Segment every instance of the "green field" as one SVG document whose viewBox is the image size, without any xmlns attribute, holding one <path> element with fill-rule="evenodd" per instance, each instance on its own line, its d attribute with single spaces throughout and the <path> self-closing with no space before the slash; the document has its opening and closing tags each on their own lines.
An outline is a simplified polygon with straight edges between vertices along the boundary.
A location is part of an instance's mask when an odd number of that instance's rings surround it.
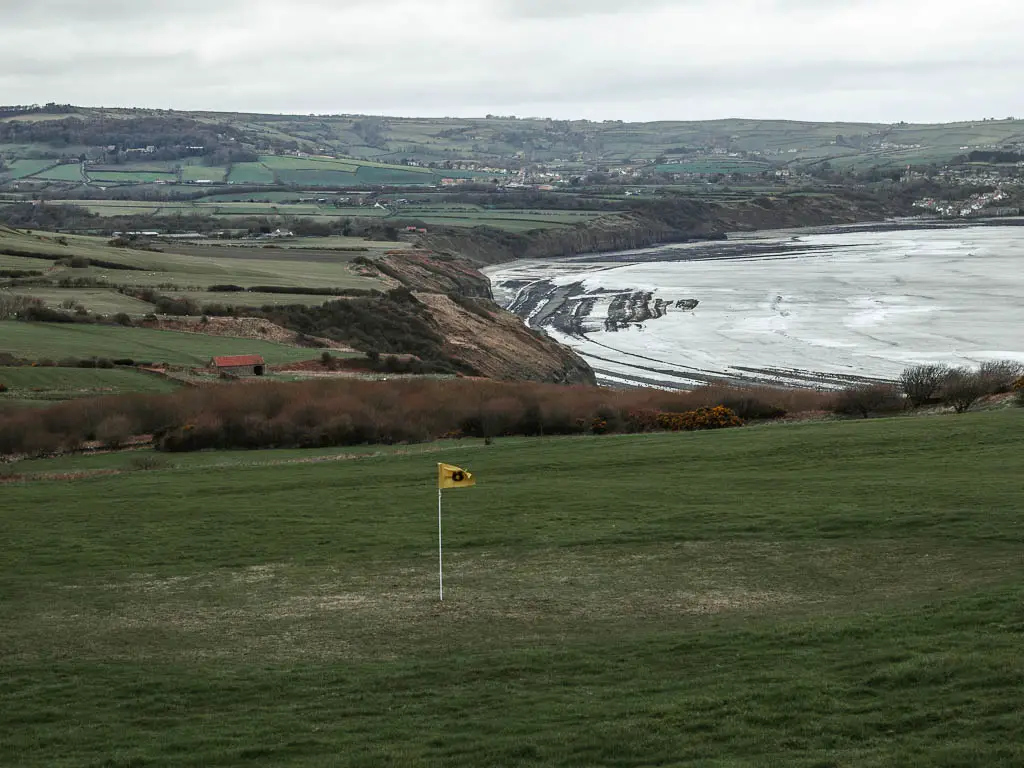
<svg viewBox="0 0 1024 768">
<path fill-rule="evenodd" d="M 12 179 L 19 179 L 31 176 L 51 166 L 55 165 L 56 160 L 50 159 L 22 159 L 6 162 L 7 170 L 0 174 Z"/>
<path fill-rule="evenodd" d="M 124 358 L 176 365 L 204 365 L 215 355 L 260 354 L 271 364 L 310 359 L 317 356 L 315 350 L 303 349 L 265 341 L 136 328 L 75 324 L 28 323 L 13 321 L 0 321 L 0 351 L 33 360 L 92 357 Z"/>
<path fill-rule="evenodd" d="M 189 291 L 178 293 L 172 291 L 169 295 L 175 295 L 197 302 L 201 307 L 210 304 L 216 304 L 253 307 L 261 307 L 267 305 L 288 305 L 301 304 L 311 306 L 318 306 L 335 299 L 336 297 L 322 295 L 269 293 L 251 292 L 223 292 Z"/>
<path fill-rule="evenodd" d="M 256 184 L 271 184 L 275 183 L 274 173 L 264 165 L 260 163 L 238 163 L 233 165 L 228 180 L 233 183 Z"/>
<path fill-rule="evenodd" d="M 758 173 L 772 168 L 768 163 L 761 163 L 726 157 L 710 157 L 708 158 L 699 158 L 686 162 L 657 165 L 654 170 L 667 173 L 697 173 L 701 174 Z"/>
<path fill-rule="evenodd" d="M 442 766 L 987 766 L 1024 764 L 1020 604 L 1024 596 L 1020 479 L 1024 466 L 1024 409 L 967 415 L 755 428 L 698 434 L 477 442 L 397 449 L 390 456 L 295 464 L 299 451 L 258 453 L 250 466 L 221 466 L 218 454 L 163 458 L 166 469 L 65 482 L 4 485 L 0 505 L 5 541 L 0 571 L 0 718 L 6 762 L 27 768 L 93 765 Z M 477 472 L 479 487 L 445 496 L 446 602 L 436 601 L 435 461 L 463 464 Z M 32 462 L 33 472 L 66 465 Z"/>
<path fill-rule="evenodd" d="M 10 293 L 39 299 L 51 307 L 60 307 L 64 301 L 73 301 L 79 303 L 92 313 L 111 314 L 123 312 L 132 315 L 143 315 L 153 311 L 153 305 L 117 292 L 111 289 L 93 288 L 72 288 L 38 287 L 31 286 L 11 289 Z"/>
<path fill-rule="evenodd" d="M 110 247 L 106 238 L 63 235 L 64 245 L 55 235 L 29 235 L 0 227 L 0 252 L 6 248 L 20 252 L 32 252 L 55 259 L 77 256 L 134 267 L 129 270 L 93 266 L 83 269 L 61 268 L 50 274 L 54 279 L 89 277 L 115 284 L 142 286 L 160 285 L 202 289 L 214 284 L 230 283 L 245 287 L 262 285 L 375 289 L 380 285 L 376 280 L 360 276 L 354 272 L 351 261 L 360 252 L 324 249 L 201 246 L 185 243 L 161 243 L 158 250 L 150 251 Z M 122 308 L 113 310 L 132 312 L 121 296 L 112 296 L 103 290 L 79 289 L 66 293 L 57 289 L 31 289 L 41 293 L 72 297 L 81 293 L 82 300 L 112 302 Z M 54 264 L 45 260 L 20 257 L 2 257 L 18 260 L 10 268 L 47 269 Z M 297 239 L 293 245 L 316 243 L 317 239 Z M 368 244 L 368 248 L 395 247 L 395 244 Z"/>
<path fill-rule="evenodd" d="M 183 167 L 181 171 L 181 176 L 184 181 L 190 181 L 209 180 L 215 182 L 219 182 L 224 181 L 228 171 L 226 167 L 215 167 L 200 165 L 189 165 Z"/>
<path fill-rule="evenodd" d="M 137 172 L 105 171 L 95 171 L 88 168 L 87 173 L 90 180 L 94 182 L 139 183 L 148 183 L 156 181 L 174 182 L 177 178 L 175 174 L 167 172 L 141 171 Z"/>
<path fill-rule="evenodd" d="M 8 392 L 0 394 L 0 403 L 7 399 L 24 400 L 54 400 L 97 395 L 120 394 L 131 392 L 162 393 L 175 391 L 178 387 L 174 383 L 156 376 L 129 369 L 92 369 L 37 367 L 0 367 L 0 383 L 8 387 Z"/>
<path fill-rule="evenodd" d="M 11 269 L 37 271 L 44 271 L 52 265 L 45 261 L 37 259 L 25 257 L 8 255 L 0 252 L 0 268 L 5 269 Z M 0 245 L 1 250 L 3 245 Z"/>
<path fill-rule="evenodd" d="M 32 175 L 32 179 L 59 181 L 80 182 L 84 181 L 80 164 L 75 163 L 73 164 L 60 164 L 36 174 Z"/>
</svg>

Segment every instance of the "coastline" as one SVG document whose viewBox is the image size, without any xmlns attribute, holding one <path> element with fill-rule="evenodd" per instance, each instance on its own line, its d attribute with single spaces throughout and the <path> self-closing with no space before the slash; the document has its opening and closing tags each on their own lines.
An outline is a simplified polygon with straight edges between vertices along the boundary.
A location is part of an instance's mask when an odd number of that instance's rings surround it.
<svg viewBox="0 0 1024 768">
<path fill-rule="evenodd" d="M 939 337 L 922 340 L 928 325 L 957 312 L 956 303 L 929 277 L 929 241 L 947 249 L 957 247 L 964 233 L 982 241 L 1024 223 L 1024 219 L 953 221 L 917 219 L 737 233 L 726 240 L 672 244 L 628 251 L 509 262 L 484 268 L 497 302 L 584 357 L 604 384 L 689 389 L 713 382 L 836 389 L 854 384 L 892 379 L 904 365 L 941 359 L 962 365 L 999 355 L 1024 359 L 1024 351 L 980 321 L 968 325 L 965 337 L 951 331 L 948 350 Z M 809 275 L 809 281 L 836 281 L 819 296 L 802 296 L 800 282 Z M 753 271 L 765 286 L 762 297 L 757 286 L 734 289 L 727 286 Z M 914 252 L 914 261 L 895 266 L 883 243 L 893 241 L 892 251 Z M 678 272 L 701 274 L 700 289 L 688 291 Z M 885 280 L 857 285 L 859 269 Z M 777 350 L 777 357 L 751 351 L 756 343 Z M 982 298 L 972 295 L 962 302 L 983 311 Z M 985 284 L 985 274 L 967 278 L 966 287 Z M 751 294 L 740 300 L 731 295 L 738 291 Z M 722 275 L 722 287 L 709 277 Z M 870 251 L 869 261 L 856 261 Z M 971 255 L 967 249 L 953 259 Z M 706 326 L 716 323 L 713 336 Z M 823 312 L 820 324 L 813 316 Z"/>
</svg>

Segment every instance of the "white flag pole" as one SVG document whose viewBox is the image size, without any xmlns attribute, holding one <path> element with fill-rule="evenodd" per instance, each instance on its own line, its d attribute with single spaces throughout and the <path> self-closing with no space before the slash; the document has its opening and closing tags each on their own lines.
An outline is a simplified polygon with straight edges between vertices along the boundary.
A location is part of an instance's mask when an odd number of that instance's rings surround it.
<svg viewBox="0 0 1024 768">
<path fill-rule="evenodd" d="M 439 553 L 439 585 L 440 599 L 443 603 L 443 566 L 442 543 L 441 511 L 442 497 L 442 491 L 439 487 L 438 492 L 438 531 Z"/>
</svg>

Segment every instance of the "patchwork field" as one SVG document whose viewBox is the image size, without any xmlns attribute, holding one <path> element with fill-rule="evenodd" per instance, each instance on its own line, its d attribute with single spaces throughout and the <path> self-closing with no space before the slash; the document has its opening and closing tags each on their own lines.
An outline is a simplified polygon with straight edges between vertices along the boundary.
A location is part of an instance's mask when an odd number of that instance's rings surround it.
<svg viewBox="0 0 1024 768">
<path fill-rule="evenodd" d="M 4 268 L 50 270 L 56 260 L 80 256 L 102 263 L 125 265 L 133 269 L 113 269 L 106 266 L 53 268 L 48 274 L 51 279 L 72 278 L 92 278 L 114 284 L 141 286 L 157 285 L 206 288 L 211 285 L 229 283 L 245 287 L 267 285 L 303 287 L 307 286 L 372 289 L 380 286 L 379 281 L 359 275 L 350 261 L 362 252 L 352 249 L 387 250 L 402 246 L 392 243 L 370 243 L 349 238 L 323 243 L 324 247 L 301 248 L 312 243 L 320 245 L 319 239 L 298 239 L 288 248 L 239 247 L 226 245 L 206 246 L 182 243 L 162 243 L 153 251 L 110 247 L 106 238 L 67 235 L 59 237 L 40 234 L 29 235 L 0 227 L 0 253 L 38 254 L 38 259 L 21 256 L 0 256 Z M 82 299 L 98 300 L 102 292 L 93 297 L 85 288 Z M 47 293 L 53 289 L 33 288 L 29 290 Z M 121 303 L 120 297 L 108 300 Z"/>
<path fill-rule="evenodd" d="M 278 201 L 284 195 L 283 200 L 294 201 L 298 196 L 316 195 L 315 190 L 304 193 L 227 194 L 216 195 L 193 202 L 131 201 L 86 201 L 62 200 L 61 203 L 80 205 L 90 211 L 102 216 L 140 215 L 149 214 L 164 216 L 196 214 L 220 217 L 226 219 L 256 216 L 284 217 L 288 216 L 305 217 L 326 221 L 348 218 L 393 218 L 399 220 L 413 220 L 429 224 L 459 227 L 488 226 L 518 232 L 585 222 L 590 219 L 609 214 L 609 211 L 575 211 L 508 209 L 495 210 L 464 206 L 412 205 L 390 208 L 367 206 L 353 206 L 337 207 L 330 203 L 302 203 Z M 312 182 L 302 181 L 303 186 L 311 186 Z"/>
<path fill-rule="evenodd" d="M 119 467 L 127 474 L 6 485 L 0 497 L 6 552 L 0 566 L 0 726 L 12 766 L 239 764 L 318 766 L 437 765 L 979 766 L 1023 763 L 1019 605 L 1024 598 L 1019 478 L 1024 467 L 1024 410 L 945 417 L 756 428 L 684 435 L 474 442 L 347 452 L 284 452 L 156 457 L 154 472 L 133 471 L 146 452 L 27 464 L 33 473 Z M 446 602 L 437 602 L 436 460 L 472 468 L 480 484 L 445 495 Z"/>
<path fill-rule="evenodd" d="M 70 324 L 28 323 L 13 321 L 0 321 L 0 351 L 31 360 L 93 357 L 124 358 L 176 365 L 204 365 L 211 357 L 221 355 L 260 354 L 271 364 L 310 359 L 316 356 L 316 351 L 264 341 L 211 336 L 189 333 L 109 326 Z"/>
</svg>

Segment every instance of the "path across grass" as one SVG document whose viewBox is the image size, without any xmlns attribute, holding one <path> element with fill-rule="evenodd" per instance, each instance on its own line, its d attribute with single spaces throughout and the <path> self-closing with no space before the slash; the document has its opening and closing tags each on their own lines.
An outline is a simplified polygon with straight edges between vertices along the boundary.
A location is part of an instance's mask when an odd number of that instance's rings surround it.
<svg viewBox="0 0 1024 768">
<path fill-rule="evenodd" d="M 0 522 L 6 538 L 0 568 L 0 729 L 11 765 L 481 766 L 485 765 L 962 766 L 1023 764 L 1022 664 L 1024 409 L 979 414 L 753 428 L 707 433 L 455 443 L 335 462 L 225 467 L 218 453 L 166 458 L 168 469 L 75 481 L 0 486 Z M 435 461 L 469 466 L 480 484 L 445 495 L 446 603 L 437 603 Z M 301 451 L 251 453 L 254 462 L 302 459 Z"/>
</svg>

